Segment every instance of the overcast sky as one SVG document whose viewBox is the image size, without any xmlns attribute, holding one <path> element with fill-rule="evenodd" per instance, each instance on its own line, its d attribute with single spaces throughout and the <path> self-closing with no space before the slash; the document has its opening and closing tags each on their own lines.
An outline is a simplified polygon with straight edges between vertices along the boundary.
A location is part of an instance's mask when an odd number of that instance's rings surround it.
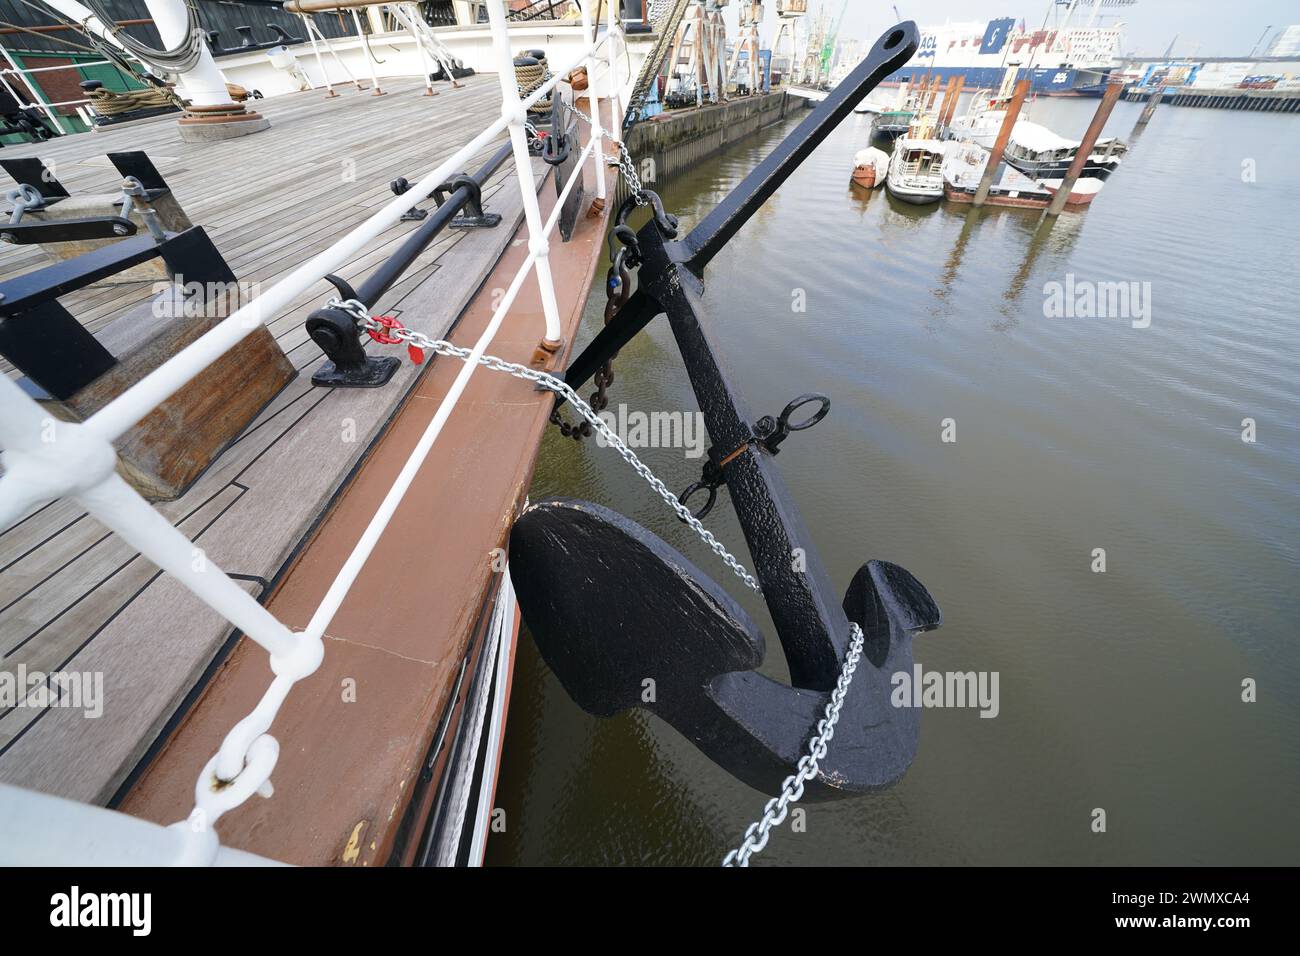
<svg viewBox="0 0 1300 956">
<path fill-rule="evenodd" d="M 1248 55 L 1267 26 L 1270 38 L 1279 27 L 1300 22 L 1300 1 L 1287 0 L 1141 0 L 1133 6 L 1116 10 L 1103 6 L 1102 13 L 1112 24 L 1116 13 L 1126 22 L 1124 51 L 1147 55 L 1162 55 L 1177 33 L 1178 39 L 1173 51 L 1178 55 Z M 1051 0 L 897 0 L 897 9 L 904 19 L 914 19 L 922 27 L 947 21 L 985 21 L 999 17 L 1023 18 L 1032 29 L 1041 26 Z M 874 41 L 894 20 L 891 0 L 847 0 L 841 35 Z M 776 32 L 775 0 L 768 0 L 762 36 L 769 43 Z M 834 14 L 838 12 L 845 0 L 810 0 L 810 20 L 821 2 Z M 1087 10 L 1076 11 L 1073 22 L 1081 25 L 1087 21 Z M 737 3 L 733 3 L 727 21 L 734 22 Z"/>
</svg>

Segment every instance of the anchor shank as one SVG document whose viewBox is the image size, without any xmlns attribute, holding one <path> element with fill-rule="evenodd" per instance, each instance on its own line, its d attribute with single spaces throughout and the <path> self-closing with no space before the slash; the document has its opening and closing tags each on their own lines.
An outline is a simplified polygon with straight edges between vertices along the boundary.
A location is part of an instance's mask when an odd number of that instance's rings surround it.
<svg viewBox="0 0 1300 956">
<path fill-rule="evenodd" d="M 684 263 L 697 275 L 802 162 L 882 79 L 908 62 L 918 47 L 918 31 L 914 22 L 906 21 L 887 31 L 848 77 L 841 81 L 798 127 L 785 137 L 779 145 L 698 224 L 683 241 L 689 251 Z"/>
<path fill-rule="evenodd" d="M 825 691 L 835 684 L 848 643 L 848 621 L 794 503 L 769 454 L 756 447 L 749 414 L 739 396 L 728 383 L 700 319 L 700 283 L 682 263 L 671 259 L 682 252 L 677 243 L 665 246 L 651 222 L 639 234 L 648 274 L 656 277 L 646 289 L 667 314 L 714 446 L 725 451 L 748 446 L 725 466 L 723 473 L 761 584 L 796 686 Z"/>
</svg>

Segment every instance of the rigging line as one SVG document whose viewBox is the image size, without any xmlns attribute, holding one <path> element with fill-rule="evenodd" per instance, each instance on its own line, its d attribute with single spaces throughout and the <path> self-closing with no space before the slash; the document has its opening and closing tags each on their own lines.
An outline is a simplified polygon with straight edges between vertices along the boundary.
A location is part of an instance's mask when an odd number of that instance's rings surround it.
<svg viewBox="0 0 1300 956">
<path fill-rule="evenodd" d="M 93 54 L 99 52 L 92 47 L 87 46 L 49 34 L 27 28 L 11 22 L 0 20 L 0 26 L 12 29 L 19 32 L 30 34 L 53 43 L 61 43 Z"/>
<path fill-rule="evenodd" d="M 138 78 L 140 74 L 126 58 L 123 51 L 101 40 L 88 29 L 85 24 L 76 22 L 55 9 L 39 6 L 31 0 L 19 0 L 19 2 L 41 15 L 55 20 L 84 35 L 92 46 L 82 47 L 69 41 L 61 41 L 100 55 L 117 64 L 118 68 Z"/>
</svg>

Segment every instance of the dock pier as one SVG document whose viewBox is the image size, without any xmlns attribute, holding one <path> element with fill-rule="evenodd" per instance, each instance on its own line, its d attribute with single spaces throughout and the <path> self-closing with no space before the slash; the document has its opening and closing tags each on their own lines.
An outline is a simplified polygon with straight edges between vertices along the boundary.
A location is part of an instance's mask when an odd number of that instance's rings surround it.
<svg viewBox="0 0 1300 956">
<path fill-rule="evenodd" d="M 1300 112 L 1300 89 L 1274 90 L 1229 88 L 1219 89 L 1187 90 L 1165 87 L 1128 87 L 1122 95 L 1127 102 L 1146 102 L 1163 89 L 1163 95 L 1160 102 L 1176 106 L 1291 113 Z"/>
</svg>

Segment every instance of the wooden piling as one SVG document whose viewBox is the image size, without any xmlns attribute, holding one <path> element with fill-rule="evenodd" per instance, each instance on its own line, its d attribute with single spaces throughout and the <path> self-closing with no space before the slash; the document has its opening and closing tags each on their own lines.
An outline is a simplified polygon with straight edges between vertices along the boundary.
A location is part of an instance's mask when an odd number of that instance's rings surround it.
<svg viewBox="0 0 1300 956">
<path fill-rule="evenodd" d="M 1057 216 L 1062 211 L 1075 184 L 1086 163 L 1099 136 L 1123 88 L 1122 83 L 1117 79 L 1112 79 L 1108 84 L 1102 99 L 1060 187 L 1046 210 L 1046 215 Z"/>
<path fill-rule="evenodd" d="M 1018 81 L 1010 102 L 1007 107 L 1004 121 L 988 158 L 985 170 L 972 201 L 972 206 L 979 207 L 985 203 L 1002 159 L 1010 135 L 1031 85 L 1031 80 L 1027 78 Z"/>
<path fill-rule="evenodd" d="M 959 75 L 954 78 L 954 84 L 952 89 L 951 100 L 947 104 L 946 112 L 941 115 L 940 124 L 941 128 L 947 128 L 951 123 L 954 116 L 958 101 L 964 86 L 964 75 Z"/>
<path fill-rule="evenodd" d="M 1135 129 L 1145 126 L 1151 119 L 1164 94 L 1165 88 L 1160 86 L 1154 93 L 1150 95 L 1138 119 L 1135 124 Z"/>
<path fill-rule="evenodd" d="M 948 80 L 936 119 L 936 126 L 939 131 L 944 127 L 949 105 L 957 82 L 957 77 L 953 76 Z"/>
</svg>

